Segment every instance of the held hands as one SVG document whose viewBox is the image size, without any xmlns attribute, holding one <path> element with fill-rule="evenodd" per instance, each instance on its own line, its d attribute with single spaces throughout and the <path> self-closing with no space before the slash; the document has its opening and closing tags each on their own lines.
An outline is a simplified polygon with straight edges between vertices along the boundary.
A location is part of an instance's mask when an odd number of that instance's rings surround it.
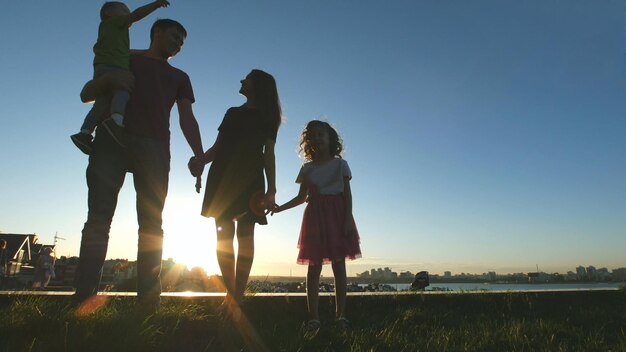
<svg viewBox="0 0 626 352">
<path fill-rule="evenodd" d="M 282 211 L 282 210 L 279 205 L 276 205 L 276 203 L 272 209 L 269 209 L 271 217 L 272 215 L 273 217 L 273 215 L 278 213 Z"/>
<path fill-rule="evenodd" d="M 265 195 L 264 203 L 267 210 L 266 215 L 268 212 L 272 215 L 278 211 L 274 211 L 279 207 L 276 203 L 275 196 L 276 191 L 268 191 Z"/>
<path fill-rule="evenodd" d="M 205 165 L 202 156 L 194 156 L 189 159 L 188 166 L 188 168 L 192 176 L 197 177 L 201 176 L 203 172 Z"/>
<path fill-rule="evenodd" d="M 188 167 L 190 172 L 192 176 L 196 177 L 196 181 L 195 186 L 197 194 L 198 193 L 200 193 L 201 185 L 202 181 L 201 180 L 201 176 L 203 172 L 205 164 L 201 157 L 199 157 L 193 156 L 195 157 L 191 157 L 188 163 Z"/>
</svg>

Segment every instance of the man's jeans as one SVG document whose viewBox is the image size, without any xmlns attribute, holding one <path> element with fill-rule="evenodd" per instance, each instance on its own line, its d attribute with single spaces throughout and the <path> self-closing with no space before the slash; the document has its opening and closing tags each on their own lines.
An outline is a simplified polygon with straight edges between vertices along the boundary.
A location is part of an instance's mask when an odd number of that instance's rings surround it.
<svg viewBox="0 0 626 352">
<path fill-rule="evenodd" d="M 87 298 L 97 293 L 108 244 L 110 227 L 117 203 L 119 193 L 127 171 L 132 172 L 137 198 L 137 216 L 139 228 L 137 263 L 137 290 L 139 300 L 157 300 L 161 293 L 160 278 L 163 236 L 162 225 L 162 213 L 167 192 L 170 160 L 169 143 L 138 136 L 128 135 L 127 148 L 120 147 L 103 128 L 103 133 L 97 133 L 94 142 L 94 151 L 90 157 L 86 175 L 88 187 L 88 217 L 82 232 L 79 262 L 75 284 L 77 298 Z"/>
</svg>

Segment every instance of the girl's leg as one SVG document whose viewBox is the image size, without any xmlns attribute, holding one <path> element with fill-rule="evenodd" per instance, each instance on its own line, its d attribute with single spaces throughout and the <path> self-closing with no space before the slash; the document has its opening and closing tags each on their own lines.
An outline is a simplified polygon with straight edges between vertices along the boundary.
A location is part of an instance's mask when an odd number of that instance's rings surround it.
<svg viewBox="0 0 626 352">
<path fill-rule="evenodd" d="M 319 320 L 319 314 L 318 310 L 319 302 L 319 286 L 320 276 L 322 268 L 322 263 L 318 264 L 310 264 L 308 267 L 306 287 L 307 285 L 307 299 L 309 315 L 309 320 Z"/>
<path fill-rule="evenodd" d="M 235 229 L 235 223 L 229 220 L 221 220 L 216 219 L 217 247 L 217 258 L 227 292 L 225 303 L 229 303 L 235 291 L 235 262 L 233 242 Z"/>
<path fill-rule="evenodd" d="M 336 307 L 336 318 L 345 317 L 345 311 L 347 284 L 347 278 L 346 271 L 345 260 L 340 260 L 342 261 L 333 262 L 332 265 L 335 281 Z"/>
<path fill-rule="evenodd" d="M 243 298 L 249 277 L 254 257 L 254 232 L 255 222 L 238 222 L 237 225 L 238 252 L 237 256 L 236 269 L 235 286 L 234 297 L 237 302 L 241 302 Z"/>
</svg>

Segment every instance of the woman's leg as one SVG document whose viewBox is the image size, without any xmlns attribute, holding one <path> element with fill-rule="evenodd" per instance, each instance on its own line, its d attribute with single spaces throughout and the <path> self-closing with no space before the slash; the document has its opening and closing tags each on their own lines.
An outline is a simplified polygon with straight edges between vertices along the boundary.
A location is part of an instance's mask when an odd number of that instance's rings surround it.
<svg viewBox="0 0 626 352">
<path fill-rule="evenodd" d="M 216 247 L 217 251 L 217 258 L 227 292 L 225 302 L 228 303 L 235 291 L 235 262 L 233 242 L 235 229 L 235 225 L 233 221 L 229 220 L 216 219 L 216 223 L 217 243 Z"/>
<path fill-rule="evenodd" d="M 347 278 L 346 271 L 345 260 L 340 260 L 342 261 L 333 262 L 332 267 L 335 279 L 336 308 L 336 318 L 345 316 L 345 311 L 347 284 Z"/>
<path fill-rule="evenodd" d="M 308 266 L 307 279 L 307 299 L 309 315 L 309 320 L 319 320 L 319 314 L 318 310 L 319 300 L 319 286 L 320 276 L 322 268 L 322 263 L 318 264 L 311 264 Z"/>
<path fill-rule="evenodd" d="M 241 302 L 243 298 L 248 281 L 254 257 L 254 232 L 255 222 L 237 222 L 237 232 L 238 248 L 235 277 L 235 293 L 234 297 L 237 302 Z"/>
</svg>

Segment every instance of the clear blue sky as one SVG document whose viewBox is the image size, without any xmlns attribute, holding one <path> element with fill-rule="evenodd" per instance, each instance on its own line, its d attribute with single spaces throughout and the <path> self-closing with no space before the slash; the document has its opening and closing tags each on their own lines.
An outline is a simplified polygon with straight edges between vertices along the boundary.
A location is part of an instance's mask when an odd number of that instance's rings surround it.
<svg viewBox="0 0 626 352">
<path fill-rule="evenodd" d="M 353 171 L 354 213 L 361 233 L 363 258 L 349 264 L 350 274 L 388 265 L 395 271 L 524 272 L 536 270 L 565 272 L 579 265 L 614 268 L 626 267 L 626 68 L 624 64 L 624 4 L 618 0 L 594 1 L 373 1 L 228 1 L 173 0 L 169 8 L 161 9 L 131 28 L 132 48 L 147 48 L 149 27 L 156 18 L 173 18 L 183 23 L 190 32 L 182 52 L 170 62 L 190 74 L 196 95 L 195 111 L 206 147 L 210 146 L 226 109 L 244 102 L 238 94 L 239 81 L 252 68 L 262 68 L 276 77 L 286 117 L 277 141 L 278 201 L 285 202 L 298 192 L 294 180 L 301 163 L 296 154 L 297 135 L 308 120 L 322 117 L 335 125 L 346 143 L 345 157 Z M 71 144 L 69 136 L 77 131 L 90 106 L 79 102 L 78 92 L 92 74 L 92 47 L 96 37 L 101 1 L 22 1 L 4 2 L 1 13 L 0 103 L 0 232 L 38 234 L 42 242 L 51 243 L 55 232 L 67 239 L 59 243 L 58 255 L 77 255 L 87 208 L 84 172 L 88 159 Z M 187 174 L 186 163 L 191 153 L 181 134 L 175 108 L 172 114 L 172 167 L 170 189 L 165 212 L 165 256 L 216 272 L 214 221 L 200 217 L 201 196 L 194 192 L 194 179 Z M 306 268 L 295 264 L 296 245 L 303 206 L 270 218 L 270 225 L 256 228 L 257 253 L 252 274 L 302 275 Z M 111 231 L 109 258 L 135 258 L 137 236 L 132 181 L 129 176 L 124 187 Z M 127 1 L 132 10 L 145 2 Z"/>
</svg>

